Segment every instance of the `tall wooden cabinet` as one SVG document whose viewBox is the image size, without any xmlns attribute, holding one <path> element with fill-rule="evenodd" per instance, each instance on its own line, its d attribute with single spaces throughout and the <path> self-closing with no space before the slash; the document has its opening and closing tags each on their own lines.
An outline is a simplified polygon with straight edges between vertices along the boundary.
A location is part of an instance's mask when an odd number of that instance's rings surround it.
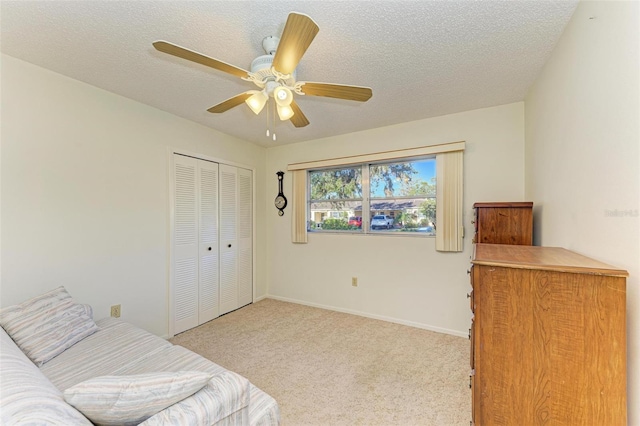
<svg viewBox="0 0 640 426">
<path fill-rule="evenodd" d="M 470 384 L 472 388 L 472 422 L 476 425 L 531 425 L 554 424 L 589 425 L 626 425 L 626 327 L 625 320 L 627 272 L 560 248 L 511 245 L 477 244 L 472 262 L 470 298 L 473 318 L 470 336 L 472 343 Z"/>
<path fill-rule="evenodd" d="M 502 202 L 480 203 L 474 203 L 475 215 L 474 222 L 475 234 L 473 241 L 475 243 L 531 245 L 533 240 L 533 215 L 532 210 L 533 206 L 533 202 Z"/>
</svg>

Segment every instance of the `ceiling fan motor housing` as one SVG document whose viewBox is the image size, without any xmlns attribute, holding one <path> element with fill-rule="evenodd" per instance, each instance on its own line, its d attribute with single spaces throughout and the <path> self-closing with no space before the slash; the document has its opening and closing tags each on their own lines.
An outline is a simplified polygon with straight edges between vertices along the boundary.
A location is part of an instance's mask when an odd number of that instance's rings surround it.
<svg viewBox="0 0 640 426">
<path fill-rule="evenodd" d="M 268 55 L 274 55 L 277 49 L 280 39 L 280 38 L 273 36 L 268 36 L 263 39 L 262 44 L 263 48 Z"/>
<path fill-rule="evenodd" d="M 260 55 L 251 62 L 250 72 L 254 74 L 265 86 L 268 81 L 275 81 L 276 78 L 272 71 L 272 66 L 274 58 L 272 54 Z M 292 87 L 296 81 L 297 72 L 294 70 L 290 77 L 281 81 L 286 85 Z M 274 38 L 280 40 L 275 37 L 267 37 L 265 40 Z"/>
<path fill-rule="evenodd" d="M 250 71 L 253 73 L 259 73 L 259 71 L 266 69 L 270 70 L 273 62 L 275 53 L 280 40 L 278 37 L 272 36 L 268 36 L 263 39 L 262 46 L 266 53 L 266 55 L 259 56 L 252 61 Z"/>
<path fill-rule="evenodd" d="M 250 69 L 251 73 L 257 74 L 261 71 L 265 69 L 270 70 L 273 62 L 274 56 L 267 54 L 268 55 L 263 55 L 256 58 L 252 61 Z"/>
</svg>

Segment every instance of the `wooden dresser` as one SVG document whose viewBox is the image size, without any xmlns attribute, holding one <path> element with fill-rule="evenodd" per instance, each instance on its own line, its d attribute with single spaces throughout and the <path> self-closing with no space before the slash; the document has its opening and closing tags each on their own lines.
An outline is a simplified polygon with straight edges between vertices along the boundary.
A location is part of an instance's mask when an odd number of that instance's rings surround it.
<svg viewBox="0 0 640 426">
<path fill-rule="evenodd" d="M 470 299 L 473 318 L 470 332 L 471 352 L 472 423 L 476 425 L 537 425 L 548 424 L 581 425 L 626 425 L 626 282 L 627 272 L 560 248 L 514 245 L 476 244 L 472 262 Z"/>
<path fill-rule="evenodd" d="M 533 223 L 532 202 L 500 202 L 496 203 L 474 203 L 475 214 L 475 218 L 473 222 L 475 230 L 474 243 L 507 244 L 528 245 L 532 245 L 533 235 Z"/>
</svg>

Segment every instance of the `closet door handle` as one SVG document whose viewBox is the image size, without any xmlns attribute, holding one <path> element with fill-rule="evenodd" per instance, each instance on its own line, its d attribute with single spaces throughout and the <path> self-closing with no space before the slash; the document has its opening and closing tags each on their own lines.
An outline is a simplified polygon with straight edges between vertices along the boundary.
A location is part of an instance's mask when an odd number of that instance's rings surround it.
<svg viewBox="0 0 640 426">
<path fill-rule="evenodd" d="M 228 244 L 228 248 L 231 248 L 233 246 L 230 244 Z"/>
<path fill-rule="evenodd" d="M 208 247 L 208 251 L 211 251 L 212 249 L 212 247 Z"/>
</svg>

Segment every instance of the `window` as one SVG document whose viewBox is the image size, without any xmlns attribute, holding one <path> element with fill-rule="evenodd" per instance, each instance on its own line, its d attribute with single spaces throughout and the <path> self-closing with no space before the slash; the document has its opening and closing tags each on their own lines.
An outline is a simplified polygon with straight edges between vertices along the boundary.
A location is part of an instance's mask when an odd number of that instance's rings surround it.
<svg viewBox="0 0 640 426">
<path fill-rule="evenodd" d="M 308 177 L 310 187 L 308 207 L 309 216 L 308 221 L 308 231 L 356 231 L 361 229 L 361 225 L 356 226 L 351 218 L 362 215 L 362 169 L 358 167 L 348 167 L 350 168 L 330 169 L 310 171 Z"/>
<path fill-rule="evenodd" d="M 394 233 L 422 233 L 417 236 L 435 232 L 437 216 L 437 230 L 435 241 L 435 251 L 458 252 L 463 251 L 463 170 L 465 141 L 427 146 L 288 164 L 288 170 L 292 172 L 293 189 L 292 198 L 292 243 L 307 244 L 309 233 L 327 231 L 325 218 L 333 220 L 331 232 Z M 431 160 L 431 171 L 435 154 L 435 175 L 416 170 L 426 166 L 418 162 Z M 381 216 L 386 223 L 381 230 L 376 222 L 373 230 L 370 223 L 374 216 Z M 413 176 L 412 169 L 417 171 L 418 176 Z"/>
<path fill-rule="evenodd" d="M 368 164 L 370 181 L 370 204 L 369 208 L 371 220 L 370 225 L 371 232 L 418 232 L 430 235 L 435 235 L 436 223 L 436 164 L 435 158 L 399 162 Z"/>
<path fill-rule="evenodd" d="M 434 156 L 430 158 L 412 159 L 403 161 L 367 163 L 343 168 L 310 170 L 308 176 L 309 187 L 308 212 L 308 231 L 317 232 L 399 233 L 404 232 L 420 233 L 424 235 L 435 235 L 436 175 L 436 161 Z"/>
</svg>

